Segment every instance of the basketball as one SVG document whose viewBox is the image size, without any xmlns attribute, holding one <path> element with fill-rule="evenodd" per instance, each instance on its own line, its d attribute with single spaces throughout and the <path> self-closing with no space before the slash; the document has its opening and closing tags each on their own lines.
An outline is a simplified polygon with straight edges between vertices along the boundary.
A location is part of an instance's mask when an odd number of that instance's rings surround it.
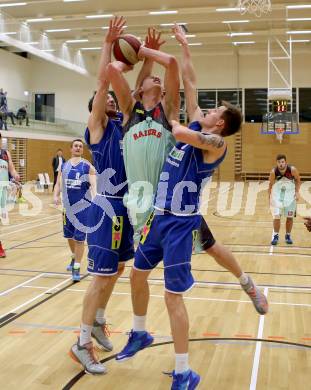
<svg viewBox="0 0 311 390">
<path fill-rule="evenodd" d="M 126 34 L 117 39 L 114 44 L 113 51 L 114 56 L 116 60 L 120 61 L 128 65 L 134 65 L 139 61 L 137 55 L 141 45 L 141 41 L 135 36 L 130 34 Z"/>
</svg>

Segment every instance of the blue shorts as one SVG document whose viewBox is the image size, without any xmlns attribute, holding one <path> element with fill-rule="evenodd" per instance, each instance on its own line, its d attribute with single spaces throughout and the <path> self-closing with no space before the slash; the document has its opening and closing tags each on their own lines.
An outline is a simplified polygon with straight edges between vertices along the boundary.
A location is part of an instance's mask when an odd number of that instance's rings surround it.
<svg viewBox="0 0 311 390">
<path fill-rule="evenodd" d="M 124 262 L 134 258 L 134 252 L 133 229 L 129 219 L 127 209 L 123 204 L 122 199 L 114 199 L 110 198 L 109 200 L 116 216 L 112 218 L 103 212 L 103 208 L 94 203 L 91 205 L 88 218 L 89 226 L 94 226 L 98 225 L 98 228 L 87 235 L 88 250 L 88 267 L 87 269 L 90 274 L 101 275 L 112 275 L 117 274 L 119 262 Z"/>
<path fill-rule="evenodd" d="M 134 268 L 139 270 L 152 271 L 163 258 L 164 266 L 165 289 L 170 292 L 177 293 L 183 293 L 190 289 L 194 285 L 194 280 L 191 271 L 191 259 L 194 242 L 197 236 L 202 219 L 202 215 L 186 216 L 175 216 L 171 214 L 159 215 L 155 215 L 152 213 L 143 229 L 141 237 L 140 243 L 135 254 Z"/>
<path fill-rule="evenodd" d="M 75 215 L 81 225 L 81 228 L 79 229 L 72 224 L 66 213 L 66 210 L 63 210 L 63 232 L 64 238 L 71 239 L 78 241 L 84 242 L 86 238 L 86 230 L 82 227 L 83 225 L 86 229 L 87 221 L 87 215 L 85 211 L 81 212 Z"/>
</svg>

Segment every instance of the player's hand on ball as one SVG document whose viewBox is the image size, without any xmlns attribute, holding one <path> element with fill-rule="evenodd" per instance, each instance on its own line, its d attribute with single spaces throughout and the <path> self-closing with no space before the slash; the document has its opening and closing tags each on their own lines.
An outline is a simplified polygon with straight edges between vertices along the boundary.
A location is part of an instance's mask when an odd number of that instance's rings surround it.
<svg viewBox="0 0 311 390">
<path fill-rule="evenodd" d="M 118 69 L 120 71 L 124 73 L 129 72 L 127 71 L 133 70 L 134 66 L 132 65 L 128 65 L 123 62 L 119 61 L 113 61 L 112 63 L 114 67 Z"/>
<path fill-rule="evenodd" d="M 154 28 L 148 28 L 148 34 L 145 40 L 145 47 L 156 50 L 159 50 L 161 46 L 165 43 L 165 41 L 160 39 L 161 37 L 161 32 L 159 32 Z"/>
<path fill-rule="evenodd" d="M 123 16 L 117 17 L 116 15 L 109 23 L 109 28 L 105 38 L 105 41 L 108 43 L 112 43 L 117 39 L 118 39 L 123 32 L 126 21 L 124 17 Z"/>
<path fill-rule="evenodd" d="M 177 24 L 176 23 L 172 29 L 172 33 L 173 32 L 177 41 L 181 44 L 187 45 L 188 43 L 186 36 L 186 35 L 182 26 Z"/>
</svg>

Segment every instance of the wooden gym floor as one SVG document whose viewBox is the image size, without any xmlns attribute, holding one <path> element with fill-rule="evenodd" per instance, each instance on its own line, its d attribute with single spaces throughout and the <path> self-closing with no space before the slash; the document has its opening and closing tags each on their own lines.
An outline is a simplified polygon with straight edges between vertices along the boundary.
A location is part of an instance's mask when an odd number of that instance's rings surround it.
<svg viewBox="0 0 311 390">
<path fill-rule="evenodd" d="M 206 254 L 195 254 L 192 261 L 193 273 L 198 283 L 185 297 L 190 319 L 190 365 L 203 377 L 199 389 L 218 390 L 250 390 L 306 389 L 311 379 L 311 233 L 307 233 L 300 216 L 295 219 L 293 231 L 294 246 L 287 246 L 284 242 L 284 223 L 282 227 L 280 244 L 274 248 L 270 246 L 272 223 L 267 204 L 267 192 L 261 193 L 258 197 L 254 216 L 245 215 L 246 190 L 243 195 L 242 209 L 234 216 L 220 216 L 217 210 L 218 193 L 216 189 L 211 192 L 206 218 L 216 238 L 232 250 L 245 271 L 249 273 L 268 297 L 271 309 L 267 316 L 259 316 L 233 276 L 219 266 Z M 65 270 L 69 257 L 69 250 L 62 236 L 62 222 L 61 213 L 51 205 L 52 195 L 40 194 L 44 209 L 38 216 L 21 216 L 17 207 L 10 213 L 10 225 L 1 227 L 1 238 L 8 256 L 0 261 L 0 334 L 1 342 L 0 365 L 1 369 L 0 388 L 6 390 L 17 389 L 46 390 L 65 389 L 86 389 L 91 388 L 121 390 L 126 386 L 127 390 L 162 390 L 170 388 L 171 379 L 162 373 L 174 369 L 174 358 L 168 319 L 163 299 L 163 272 L 160 266 L 151 275 L 151 296 L 148 317 L 148 329 L 155 334 L 155 346 L 141 352 L 132 360 L 118 365 L 111 356 L 123 347 L 127 339 L 126 333 L 131 327 L 132 322 L 129 280 L 130 262 L 123 276 L 117 284 L 107 310 L 108 321 L 111 327 L 114 350 L 111 354 L 99 352 L 100 359 L 105 359 L 109 374 L 98 377 L 83 374 L 79 366 L 66 355 L 78 335 L 83 295 L 91 279 L 86 275 L 80 283 L 72 284 L 70 275 Z M 83 273 L 87 264 L 84 260 Z"/>
</svg>

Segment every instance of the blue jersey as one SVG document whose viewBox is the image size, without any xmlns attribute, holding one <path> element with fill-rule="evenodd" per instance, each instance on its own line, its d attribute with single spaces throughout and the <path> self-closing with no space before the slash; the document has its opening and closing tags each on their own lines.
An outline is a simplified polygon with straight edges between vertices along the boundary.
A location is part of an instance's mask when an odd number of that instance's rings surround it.
<svg viewBox="0 0 311 390">
<path fill-rule="evenodd" d="M 118 113 L 117 119 L 113 119 L 109 118 L 102 138 L 98 144 L 90 144 L 90 133 L 88 127 L 85 132 L 85 139 L 88 146 L 92 153 L 93 159 L 93 163 L 95 167 L 97 175 L 97 192 L 100 194 L 117 197 L 122 197 L 127 192 L 126 175 L 123 159 L 122 146 L 122 114 Z"/>
<path fill-rule="evenodd" d="M 61 168 L 62 176 L 62 186 L 63 198 L 65 207 L 74 205 L 84 198 L 86 194 L 90 187 L 89 180 L 90 163 L 82 158 L 81 161 L 77 165 L 73 165 L 70 160 L 64 163 Z"/>
<path fill-rule="evenodd" d="M 220 163 L 224 160 L 227 151 L 217 160 L 213 163 L 205 163 L 203 152 L 201 149 L 179 142 L 170 152 L 163 167 L 158 187 L 155 205 L 156 210 L 165 210 L 176 215 L 189 215 L 197 213 L 199 209 L 200 197 L 202 189 Z M 197 122 L 192 122 L 189 126 L 190 130 L 201 131 L 201 125 Z"/>
</svg>

